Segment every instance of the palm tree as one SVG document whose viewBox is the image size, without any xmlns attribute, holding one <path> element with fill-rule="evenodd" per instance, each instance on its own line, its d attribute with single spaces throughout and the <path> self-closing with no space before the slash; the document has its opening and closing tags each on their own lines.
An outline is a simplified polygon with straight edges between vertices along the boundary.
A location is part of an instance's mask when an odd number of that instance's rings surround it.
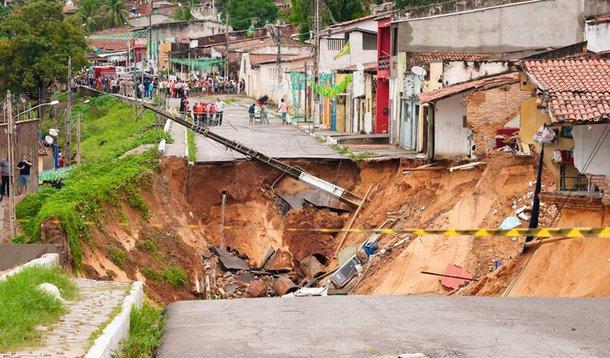
<svg viewBox="0 0 610 358">
<path fill-rule="evenodd" d="M 99 2 L 96 0 L 81 0 L 78 4 L 78 9 L 77 14 L 82 22 L 84 27 L 84 30 L 88 32 L 98 31 L 101 27 L 99 17 L 97 13 L 99 9 Z"/>
<path fill-rule="evenodd" d="M 102 19 L 103 25 L 107 28 L 119 27 L 125 25 L 127 21 L 128 16 L 128 12 L 125 6 L 124 0 L 104 0 L 103 4 L 100 8 L 100 14 Z"/>
</svg>

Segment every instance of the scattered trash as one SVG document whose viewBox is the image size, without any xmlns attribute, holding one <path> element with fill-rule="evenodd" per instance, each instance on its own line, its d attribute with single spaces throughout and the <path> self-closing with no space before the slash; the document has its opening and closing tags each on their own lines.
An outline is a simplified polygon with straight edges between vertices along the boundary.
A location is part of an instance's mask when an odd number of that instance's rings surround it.
<svg viewBox="0 0 610 358">
<path fill-rule="evenodd" d="M 526 221 L 530 219 L 530 217 L 526 215 L 526 214 L 522 212 L 523 213 L 518 214 L 518 217 L 521 218 L 521 219 Z"/>
<path fill-rule="evenodd" d="M 505 219 L 501 224 L 499 228 L 501 230 L 508 230 L 512 229 L 521 225 L 520 219 L 514 216 L 510 216 Z"/>
<path fill-rule="evenodd" d="M 454 265 L 448 265 L 443 274 L 448 277 L 443 277 L 440 281 L 442 286 L 451 289 L 458 289 L 466 285 L 470 281 L 474 278 L 471 274 L 462 268 Z"/>
<path fill-rule="evenodd" d="M 503 263 L 500 261 L 496 260 L 495 259 L 494 264 L 495 269 L 497 269 L 502 266 L 503 266 Z"/>
<path fill-rule="evenodd" d="M 516 209 L 515 214 L 517 214 L 517 215 L 521 213 L 525 210 L 527 209 L 527 205 L 525 205 L 523 206 L 517 210 Z"/>
<path fill-rule="evenodd" d="M 337 288 L 341 288 L 345 286 L 358 272 L 361 267 L 361 263 L 358 258 L 354 255 L 346 262 L 331 276 L 331 280 Z"/>
<path fill-rule="evenodd" d="M 300 297 L 323 296 L 327 296 L 328 294 L 328 285 L 323 286 L 325 287 L 304 287 L 297 290 L 293 292 L 283 295 L 282 297 Z"/>
</svg>

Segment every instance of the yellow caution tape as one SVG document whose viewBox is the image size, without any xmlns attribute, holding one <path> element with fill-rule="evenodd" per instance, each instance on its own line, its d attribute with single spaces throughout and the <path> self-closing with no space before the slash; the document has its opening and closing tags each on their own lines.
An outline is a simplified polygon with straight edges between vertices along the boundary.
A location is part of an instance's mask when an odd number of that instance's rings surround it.
<svg viewBox="0 0 610 358">
<path fill-rule="evenodd" d="M 593 237 L 610 238 L 610 227 L 601 227 L 595 228 L 587 227 L 565 228 L 546 228 L 538 229 L 516 228 L 508 230 L 492 229 L 466 229 L 462 230 L 454 229 L 412 229 L 406 228 L 402 229 L 350 228 L 352 229 L 338 228 L 312 228 L 296 227 L 276 228 L 248 226 L 250 225 L 239 226 L 201 225 L 189 224 L 186 226 L 191 229 L 196 229 L 200 228 L 213 230 L 234 231 L 274 231 L 318 233 L 333 234 L 345 232 L 349 233 L 364 234 L 404 235 L 406 234 L 415 235 L 462 236 L 487 237 L 519 237 L 530 236 L 542 238 L 559 237 L 575 238 L 588 237 Z M 149 225 L 156 228 L 162 228 L 169 225 L 158 224 L 154 223 Z M 17 219 L 16 221 L 20 223 L 25 223 L 31 221 L 30 219 Z M 85 225 L 93 226 L 98 224 L 94 222 L 84 222 Z M 132 225 L 126 223 L 119 223 L 120 226 L 128 227 Z M 62 223 L 56 220 L 52 223 Z"/>
</svg>

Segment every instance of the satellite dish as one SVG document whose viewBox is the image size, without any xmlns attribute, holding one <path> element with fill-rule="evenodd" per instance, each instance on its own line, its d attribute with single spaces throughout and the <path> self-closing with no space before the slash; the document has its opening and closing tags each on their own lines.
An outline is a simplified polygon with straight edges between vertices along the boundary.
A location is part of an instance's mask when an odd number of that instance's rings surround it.
<svg viewBox="0 0 610 358">
<path fill-rule="evenodd" d="M 54 138 L 52 136 L 48 135 L 46 136 L 45 137 L 45 141 L 50 145 L 54 143 Z"/>
<path fill-rule="evenodd" d="M 52 128 L 52 129 L 49 130 L 49 134 L 54 137 L 58 136 L 59 133 L 57 129 Z"/>
<path fill-rule="evenodd" d="M 427 71 L 422 67 L 418 66 L 414 66 L 411 68 L 411 72 L 418 76 L 422 76 L 422 77 L 426 75 L 427 73 Z"/>
</svg>

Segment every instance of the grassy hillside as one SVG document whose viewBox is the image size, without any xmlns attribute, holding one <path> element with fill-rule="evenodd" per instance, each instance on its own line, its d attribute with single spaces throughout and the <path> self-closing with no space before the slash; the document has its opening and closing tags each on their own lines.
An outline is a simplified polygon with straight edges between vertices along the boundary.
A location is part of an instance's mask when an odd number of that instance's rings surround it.
<svg viewBox="0 0 610 358">
<path fill-rule="evenodd" d="M 146 217 L 148 210 L 137 189 L 147 185 L 147 174 L 157 170 L 157 157 L 154 149 L 138 154 L 121 157 L 126 152 L 143 144 L 156 144 L 163 138 L 170 140 L 162 130 L 148 126 L 155 122 L 154 114 L 147 112 L 136 122 L 133 108 L 119 102 L 114 98 L 107 95 L 92 99 L 89 103 L 75 106 L 74 112 L 83 114 L 81 153 L 85 159 L 84 164 L 74 169 L 69 178 L 64 181 L 65 186 L 61 189 L 48 188 L 24 198 L 17 207 L 17 218 L 23 221 L 23 228 L 26 236 L 22 241 L 35 242 L 39 241 L 41 223 L 50 218 L 58 218 L 67 235 L 74 259 L 74 267 L 80 270 L 82 262 L 81 242 L 89 239 L 90 226 L 96 224 L 104 214 L 104 204 L 118 204 L 124 197 L 129 205 L 139 210 Z"/>
</svg>

